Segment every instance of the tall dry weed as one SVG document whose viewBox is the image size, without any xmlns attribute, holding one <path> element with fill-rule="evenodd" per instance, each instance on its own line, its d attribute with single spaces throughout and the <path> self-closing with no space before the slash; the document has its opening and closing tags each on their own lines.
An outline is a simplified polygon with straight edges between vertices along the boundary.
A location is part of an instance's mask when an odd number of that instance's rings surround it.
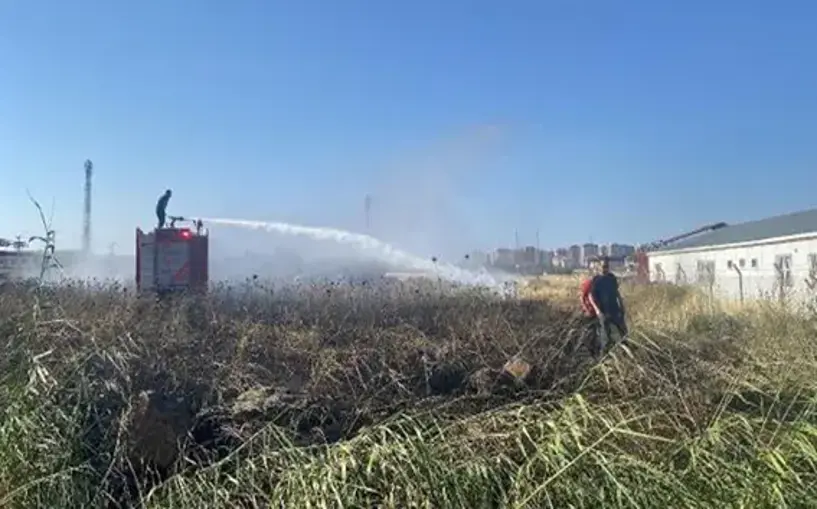
<svg viewBox="0 0 817 509">
<path fill-rule="evenodd" d="M 817 494 L 817 437 L 814 318 L 769 306 L 732 308 L 670 286 L 625 287 L 632 332 L 630 345 L 617 347 L 600 363 L 592 362 L 579 341 L 580 328 L 576 311 L 578 280 L 564 280 L 524 299 L 506 300 L 489 292 L 446 288 L 437 282 L 417 286 L 381 281 L 358 285 L 330 284 L 280 288 L 258 284 L 220 288 L 207 297 L 158 303 L 135 298 L 120 287 L 71 286 L 55 289 L 7 286 L 0 293 L 0 409 L 0 506 L 5 507 L 444 507 L 806 507 Z"/>
</svg>

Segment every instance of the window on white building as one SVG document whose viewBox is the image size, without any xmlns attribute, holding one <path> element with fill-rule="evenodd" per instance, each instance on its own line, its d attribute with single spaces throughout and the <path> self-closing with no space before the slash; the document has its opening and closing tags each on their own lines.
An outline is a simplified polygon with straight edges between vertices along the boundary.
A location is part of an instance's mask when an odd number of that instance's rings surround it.
<svg viewBox="0 0 817 509">
<path fill-rule="evenodd" d="M 727 268 L 729 269 L 733 269 L 733 264 L 732 260 L 728 260 L 727 263 Z"/>
<path fill-rule="evenodd" d="M 753 268 L 757 268 L 758 266 L 758 260 L 755 258 L 754 257 L 751 261 L 751 267 Z"/>
<path fill-rule="evenodd" d="M 784 287 L 793 287 L 792 266 L 792 256 L 788 254 L 786 255 L 777 255 L 775 258 L 775 267 L 777 274 L 777 278 L 778 284 L 780 284 Z"/>
<path fill-rule="evenodd" d="M 745 259 L 740 259 L 739 262 L 739 266 L 740 268 L 744 268 L 746 264 L 746 263 Z"/>
</svg>

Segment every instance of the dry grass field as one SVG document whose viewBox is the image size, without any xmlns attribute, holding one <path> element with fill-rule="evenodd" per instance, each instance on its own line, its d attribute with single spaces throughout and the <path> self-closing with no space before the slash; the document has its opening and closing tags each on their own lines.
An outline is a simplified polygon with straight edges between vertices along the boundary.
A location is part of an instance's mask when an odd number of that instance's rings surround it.
<svg viewBox="0 0 817 509">
<path fill-rule="evenodd" d="M 0 508 L 144 507 L 148 508 L 309 507 L 546 508 L 587 507 L 724 508 L 814 507 L 817 494 L 817 316 L 795 316 L 768 304 L 726 310 L 686 290 L 669 287 L 627 287 L 632 340 L 595 364 L 577 341 L 577 279 L 530 283 L 523 299 L 503 299 L 489 292 L 393 282 L 277 288 L 224 287 L 203 298 L 157 303 L 137 299 L 119 287 L 39 289 L 22 285 L 3 287 L 0 297 Z"/>
</svg>

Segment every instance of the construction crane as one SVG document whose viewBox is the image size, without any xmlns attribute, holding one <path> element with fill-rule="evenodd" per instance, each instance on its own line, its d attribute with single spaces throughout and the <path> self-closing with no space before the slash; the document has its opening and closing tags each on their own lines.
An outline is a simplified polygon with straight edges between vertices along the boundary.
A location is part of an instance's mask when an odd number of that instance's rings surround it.
<svg viewBox="0 0 817 509">
<path fill-rule="evenodd" d="M 634 258 L 636 273 L 636 282 L 640 284 L 646 284 L 650 282 L 649 271 L 649 262 L 648 253 L 675 243 L 690 237 L 711 231 L 718 230 L 729 225 L 724 222 L 718 222 L 701 227 L 672 237 L 651 242 L 638 248 L 634 254 Z"/>
<path fill-rule="evenodd" d="M 612 261 L 620 261 L 626 263 L 630 271 L 635 271 L 635 282 L 639 284 L 646 284 L 650 282 L 649 271 L 649 253 L 693 236 L 723 228 L 729 225 L 725 221 L 711 224 L 665 239 L 661 239 L 647 243 L 638 247 L 633 255 L 629 256 L 608 256 L 607 258 Z"/>
<path fill-rule="evenodd" d="M 687 232 L 665 239 L 654 241 L 641 247 L 642 250 L 649 251 L 653 251 L 687 238 L 702 233 L 719 229 L 728 226 L 726 222 L 718 222 L 698 228 L 694 230 Z"/>
</svg>

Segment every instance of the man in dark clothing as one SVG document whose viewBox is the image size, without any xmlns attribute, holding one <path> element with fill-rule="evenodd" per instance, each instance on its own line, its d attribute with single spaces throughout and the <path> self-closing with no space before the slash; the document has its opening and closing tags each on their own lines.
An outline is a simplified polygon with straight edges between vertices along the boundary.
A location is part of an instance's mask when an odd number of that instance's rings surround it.
<svg viewBox="0 0 817 509">
<path fill-rule="evenodd" d="M 625 310 L 623 300 L 620 294 L 618 281 L 615 275 L 610 272 L 609 259 L 605 257 L 601 263 L 601 274 L 594 277 L 591 284 L 590 301 L 600 321 L 601 331 L 604 335 L 605 343 L 610 341 L 611 325 L 615 325 L 622 339 L 626 336 L 628 331 L 625 320 Z"/>
<path fill-rule="evenodd" d="M 590 294 L 593 280 L 598 273 L 596 264 L 595 262 L 589 267 L 590 271 L 587 278 L 583 280 L 580 286 L 580 301 L 582 312 L 582 329 L 583 341 L 590 351 L 591 355 L 598 357 L 603 346 L 600 341 L 600 320 L 592 303 Z"/>
<path fill-rule="evenodd" d="M 166 210 L 168 202 L 171 197 L 172 193 L 169 189 L 160 197 L 156 206 L 156 213 L 158 221 L 158 228 L 163 228 L 165 224 L 166 214 Z"/>
</svg>

